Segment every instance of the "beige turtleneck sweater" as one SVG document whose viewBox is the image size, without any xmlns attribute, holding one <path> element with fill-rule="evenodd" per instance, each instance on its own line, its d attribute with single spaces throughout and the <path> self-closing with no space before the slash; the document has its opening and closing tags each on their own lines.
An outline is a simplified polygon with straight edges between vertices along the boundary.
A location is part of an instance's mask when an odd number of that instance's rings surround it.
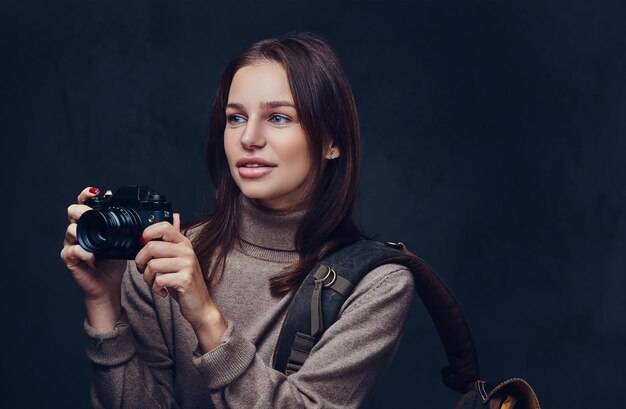
<svg viewBox="0 0 626 409">
<path fill-rule="evenodd" d="M 99 334 L 85 322 L 88 357 L 92 363 L 92 403 L 95 408 L 348 408 L 359 407 L 382 375 L 393 355 L 413 299 L 414 286 L 411 274 L 405 267 L 389 264 L 376 268 L 363 278 L 346 301 L 335 324 L 328 328 L 299 372 L 288 377 L 272 368 L 273 351 L 292 294 L 279 298 L 273 297 L 269 290 L 269 279 L 298 258 L 293 239 L 302 214 L 282 216 L 267 213 L 244 199 L 242 203 L 241 228 L 242 243 L 228 258 L 226 270 L 219 283 L 208 290 L 228 322 L 228 328 L 218 347 L 203 355 L 198 352 L 196 337 L 190 325 L 182 316 L 176 302 L 170 298 L 155 297 L 131 260 L 124 277 L 122 291 L 124 312 L 113 332 Z"/>
</svg>

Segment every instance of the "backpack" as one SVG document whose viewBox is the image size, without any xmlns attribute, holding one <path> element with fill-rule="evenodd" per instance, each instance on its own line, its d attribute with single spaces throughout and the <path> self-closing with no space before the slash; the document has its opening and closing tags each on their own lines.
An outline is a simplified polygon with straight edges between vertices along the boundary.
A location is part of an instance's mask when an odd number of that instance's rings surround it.
<svg viewBox="0 0 626 409">
<path fill-rule="evenodd" d="M 364 275 L 380 265 L 392 263 L 406 266 L 413 274 L 416 290 L 435 325 L 448 359 L 448 365 L 442 369 L 442 381 L 449 388 L 463 394 L 455 409 L 541 409 L 536 394 L 528 383 L 520 378 L 512 378 L 502 382 L 486 382 L 480 379 L 477 353 L 468 324 L 458 304 L 450 291 L 439 277 L 425 262 L 408 251 L 403 243 L 383 243 L 371 240 L 360 240 L 336 251 L 323 259 L 312 269 L 295 294 L 280 332 L 273 358 L 273 367 L 289 376 L 299 370 L 309 356 L 310 351 L 328 327 L 336 320 L 342 305 L 354 287 Z"/>
</svg>

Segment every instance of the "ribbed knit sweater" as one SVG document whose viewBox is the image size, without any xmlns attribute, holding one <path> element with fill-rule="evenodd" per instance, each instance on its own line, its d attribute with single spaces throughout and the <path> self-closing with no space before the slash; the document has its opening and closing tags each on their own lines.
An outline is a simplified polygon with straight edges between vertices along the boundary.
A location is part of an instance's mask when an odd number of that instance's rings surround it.
<svg viewBox="0 0 626 409">
<path fill-rule="evenodd" d="M 389 264 L 374 269 L 363 278 L 343 305 L 338 319 L 324 334 L 299 372 L 288 376 L 272 368 L 272 354 L 293 293 L 280 298 L 271 296 L 268 280 L 299 258 L 294 246 L 294 238 L 302 213 L 279 216 L 258 208 L 249 201 L 243 201 L 241 208 L 241 243 L 229 255 L 225 272 L 219 282 L 208 290 L 229 324 L 218 347 L 205 354 L 200 354 L 195 333 L 172 298 L 155 296 L 131 260 L 125 273 L 122 288 L 123 314 L 113 331 L 101 334 L 85 323 L 88 357 L 92 363 L 92 403 L 95 408 L 349 408 L 360 406 L 382 375 L 393 355 L 413 299 L 414 286 L 411 274 L 404 266 Z"/>
</svg>

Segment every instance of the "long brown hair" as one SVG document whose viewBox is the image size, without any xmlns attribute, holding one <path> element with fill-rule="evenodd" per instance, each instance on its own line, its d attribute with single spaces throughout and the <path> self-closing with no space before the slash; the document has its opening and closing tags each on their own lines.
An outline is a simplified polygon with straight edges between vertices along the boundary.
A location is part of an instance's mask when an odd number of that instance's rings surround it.
<svg viewBox="0 0 626 409">
<path fill-rule="evenodd" d="M 353 223 L 352 212 L 357 193 L 360 158 L 360 136 L 357 112 L 350 86 L 335 54 L 327 43 L 314 34 L 298 33 L 257 42 L 236 56 L 227 66 L 221 78 L 212 108 L 206 158 L 210 175 L 216 193 L 216 211 L 202 221 L 202 227 L 192 240 L 196 253 L 211 281 L 217 280 L 224 270 L 226 258 L 239 238 L 239 206 L 241 192 L 231 177 L 224 148 L 225 111 L 232 79 L 239 68 L 262 61 L 272 61 L 281 64 L 286 71 L 300 122 L 305 132 L 310 150 L 312 167 L 312 186 L 307 202 L 307 210 L 296 234 L 295 247 L 299 254 L 299 261 L 289 266 L 271 280 L 270 287 L 273 295 L 282 295 L 298 287 L 311 268 L 324 256 L 341 246 L 359 239 L 363 236 Z M 331 143 L 339 148 L 340 157 L 324 164 L 324 155 Z"/>
</svg>

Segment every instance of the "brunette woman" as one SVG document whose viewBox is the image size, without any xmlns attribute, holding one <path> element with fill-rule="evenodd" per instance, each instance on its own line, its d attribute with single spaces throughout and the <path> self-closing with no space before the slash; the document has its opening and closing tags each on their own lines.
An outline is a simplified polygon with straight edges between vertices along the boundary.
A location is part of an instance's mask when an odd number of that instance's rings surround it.
<svg viewBox="0 0 626 409">
<path fill-rule="evenodd" d="M 374 269 L 359 283 L 344 304 L 337 321 L 324 334 L 299 372 L 288 376 L 272 368 L 273 350 L 293 293 L 316 262 L 329 252 L 363 237 L 351 219 L 358 184 L 360 139 L 357 113 L 349 84 L 335 54 L 325 42 L 311 34 L 296 34 L 257 42 L 233 59 L 224 72 L 213 105 L 206 158 L 218 202 L 214 213 L 181 233 L 178 214 L 173 225 L 165 222 L 146 227 L 141 238 L 145 245 L 132 262 L 100 261 L 76 244 L 76 220 L 89 208 L 82 203 L 99 192 L 96 188 L 85 188 L 68 211 L 70 222 L 61 256 L 85 296 L 87 351 L 93 370 L 92 403 L 96 408 L 289 408 L 304 407 L 347 408 L 361 405 L 391 360 L 412 301 L 414 289 L 411 273 L 403 266 L 388 264 Z"/>
</svg>

